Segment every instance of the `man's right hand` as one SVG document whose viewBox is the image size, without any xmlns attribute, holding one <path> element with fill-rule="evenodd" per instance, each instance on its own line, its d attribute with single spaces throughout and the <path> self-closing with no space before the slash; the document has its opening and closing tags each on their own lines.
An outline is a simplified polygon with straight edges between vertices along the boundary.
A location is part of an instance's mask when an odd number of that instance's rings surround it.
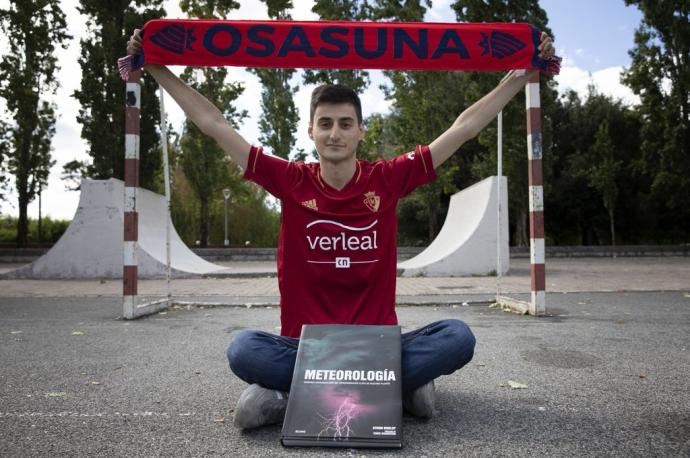
<svg viewBox="0 0 690 458">
<path fill-rule="evenodd" d="M 202 132 L 215 140 L 229 157 L 243 169 L 246 169 L 250 150 L 250 144 L 246 142 L 225 118 L 220 110 L 202 95 L 171 72 L 167 67 L 157 64 L 146 64 L 144 68 L 170 95 L 184 111 L 187 116 Z M 142 38 L 140 29 L 135 29 L 127 43 L 127 54 L 135 56 L 142 53 Z"/>
<path fill-rule="evenodd" d="M 137 55 L 141 53 L 142 42 L 141 33 L 141 29 L 135 29 L 127 44 L 127 55 Z"/>
</svg>

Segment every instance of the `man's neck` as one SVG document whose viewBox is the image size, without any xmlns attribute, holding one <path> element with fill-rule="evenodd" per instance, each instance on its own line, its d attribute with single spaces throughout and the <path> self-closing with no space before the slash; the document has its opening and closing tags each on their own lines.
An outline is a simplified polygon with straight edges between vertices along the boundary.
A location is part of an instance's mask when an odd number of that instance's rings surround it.
<svg viewBox="0 0 690 458">
<path fill-rule="evenodd" d="M 325 183 L 337 190 L 343 189 L 352 179 L 356 171 L 356 158 L 352 156 L 352 158 L 342 162 L 320 161 L 320 173 L 321 177 Z"/>
</svg>

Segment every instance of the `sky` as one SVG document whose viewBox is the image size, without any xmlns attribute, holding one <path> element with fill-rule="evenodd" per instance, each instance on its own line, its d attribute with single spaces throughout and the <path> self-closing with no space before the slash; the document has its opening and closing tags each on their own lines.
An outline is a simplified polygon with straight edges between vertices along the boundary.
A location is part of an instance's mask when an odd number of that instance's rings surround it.
<svg viewBox="0 0 690 458">
<path fill-rule="evenodd" d="M 635 104 L 639 100 L 628 88 L 620 84 L 620 71 L 631 64 L 628 50 L 633 47 L 634 32 L 641 20 L 641 13 L 634 7 L 627 7 L 622 0 L 541 0 L 540 3 L 547 13 L 550 27 L 554 35 L 557 55 L 564 58 L 561 73 L 556 77 L 561 93 L 570 88 L 585 96 L 589 82 L 594 83 L 601 92 L 623 100 L 626 104 Z M 78 64 L 79 40 L 87 35 L 85 20 L 78 20 L 77 0 L 62 0 L 61 5 L 68 18 L 69 34 L 73 36 L 66 50 L 57 51 L 60 68 L 58 79 L 61 85 L 52 100 L 57 104 L 58 119 L 53 144 L 53 157 L 56 161 L 42 196 L 42 215 L 60 219 L 72 219 L 78 205 L 79 192 L 65 190 L 65 184 L 60 178 L 63 165 L 73 159 L 88 160 L 87 145 L 81 138 L 81 126 L 76 120 L 80 104 L 71 96 L 80 83 L 81 70 Z M 258 144 L 260 108 L 256 101 L 260 100 L 261 86 L 257 78 L 241 68 L 229 67 L 229 79 L 244 82 L 245 91 L 237 101 L 237 106 L 248 110 L 250 115 L 238 130 L 249 143 Z M 371 71 L 371 85 L 361 97 L 364 117 L 374 113 L 388 113 L 390 106 L 378 86 L 387 82 L 380 71 Z M 297 133 L 297 147 L 311 152 L 312 144 L 307 135 L 308 107 L 312 86 L 302 86 L 294 98 L 301 117 Z M 260 0 L 240 0 L 241 8 L 233 12 L 229 19 L 267 19 L 266 8 Z M 425 22 L 455 22 L 455 16 L 450 6 L 451 0 L 433 0 L 433 8 L 426 12 Z M 176 130 L 180 132 L 185 116 L 171 98 L 167 96 L 165 103 L 168 119 Z M 318 20 L 317 16 L 311 12 L 312 1 L 300 0 L 292 13 L 294 20 Z M 6 202 L 0 202 L 0 215 L 18 215 L 16 193 L 9 189 Z M 165 0 L 165 7 L 169 18 L 183 18 L 178 0 Z M 36 218 L 38 214 L 38 199 L 29 205 L 29 217 Z M 4 37 L 0 37 L 0 52 L 4 53 L 7 46 Z M 7 8 L 8 0 L 0 0 L 0 8 Z M 182 73 L 183 67 L 171 67 L 176 74 Z M 4 101 L 0 99 L 0 110 L 6 110 Z M 156 96 L 143 94 L 142 98 Z M 299 71 L 294 84 L 298 83 Z"/>
</svg>

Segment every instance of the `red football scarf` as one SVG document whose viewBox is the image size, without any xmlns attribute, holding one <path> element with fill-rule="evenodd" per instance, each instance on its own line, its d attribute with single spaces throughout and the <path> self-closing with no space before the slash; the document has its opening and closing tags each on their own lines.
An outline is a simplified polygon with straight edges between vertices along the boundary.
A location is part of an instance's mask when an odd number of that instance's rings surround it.
<svg viewBox="0 0 690 458">
<path fill-rule="evenodd" d="M 555 56 L 545 60 L 538 57 L 540 30 L 526 23 L 449 23 L 297 21 L 163 20 L 153 20 L 146 23 L 143 30 L 143 54 L 136 56 L 128 56 L 118 61 L 123 79 L 132 70 L 147 64 L 198 66 L 234 66 L 253 67 L 418 70 L 484 70 L 488 71 L 536 68 L 548 73 L 558 73 L 561 59 Z"/>
</svg>

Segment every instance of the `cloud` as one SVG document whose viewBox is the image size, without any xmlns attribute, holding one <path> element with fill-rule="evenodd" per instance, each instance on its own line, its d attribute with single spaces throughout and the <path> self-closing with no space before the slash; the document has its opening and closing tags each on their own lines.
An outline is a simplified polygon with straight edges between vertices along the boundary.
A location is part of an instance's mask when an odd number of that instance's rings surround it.
<svg viewBox="0 0 690 458">
<path fill-rule="evenodd" d="M 424 16 L 424 20 L 427 22 L 456 22 L 456 17 L 455 12 L 450 5 L 450 0 L 433 0 L 433 6 L 431 9 L 427 9 Z"/>
<path fill-rule="evenodd" d="M 371 82 L 368 88 L 361 96 L 363 111 L 363 115 L 365 118 L 375 113 L 385 114 L 390 112 L 392 107 L 392 101 L 385 99 L 385 95 L 380 88 L 381 85 L 390 85 L 390 81 L 384 76 L 383 72 L 379 70 L 370 71 L 370 78 Z"/>
<path fill-rule="evenodd" d="M 313 150 L 313 142 L 308 136 L 308 132 L 310 112 L 310 107 L 311 93 L 316 86 L 314 85 L 301 84 L 297 92 L 294 97 L 295 104 L 298 110 L 299 116 L 299 120 L 296 135 L 296 149 L 301 149 L 308 154 Z M 293 82 L 300 81 L 301 83 L 302 75 L 302 70 L 299 69 Z"/>
<path fill-rule="evenodd" d="M 319 18 L 317 14 L 312 11 L 315 2 L 312 0 L 307 1 L 305 0 L 301 0 L 293 2 L 294 7 L 292 11 L 292 16 L 294 20 L 318 20 Z"/>
<path fill-rule="evenodd" d="M 587 97 L 589 84 L 594 84 L 598 92 L 621 100 L 627 105 L 636 105 L 640 103 L 639 97 L 634 94 L 631 89 L 624 85 L 620 81 L 620 75 L 623 70 L 623 66 L 614 66 L 605 68 L 591 73 L 577 66 L 572 58 L 568 56 L 566 50 L 561 49 L 558 54 L 564 56 L 563 64 L 560 74 L 555 77 L 558 84 L 558 89 L 561 94 L 566 92 L 569 89 L 575 90 L 583 100 Z"/>
</svg>

